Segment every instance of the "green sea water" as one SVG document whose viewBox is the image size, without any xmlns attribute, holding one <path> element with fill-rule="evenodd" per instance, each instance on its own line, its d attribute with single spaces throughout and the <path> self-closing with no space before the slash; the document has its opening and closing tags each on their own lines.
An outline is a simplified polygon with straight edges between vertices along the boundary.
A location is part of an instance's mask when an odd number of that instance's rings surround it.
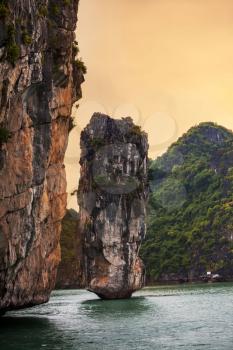
<svg viewBox="0 0 233 350">
<path fill-rule="evenodd" d="M 89 350 L 142 349 L 197 350 L 201 349 L 216 350 L 233 350 L 233 284 L 220 284 L 186 285 L 146 288 L 137 293 L 129 300 L 101 301 L 95 295 L 83 290 L 59 291 L 54 291 L 49 303 L 29 309 L 8 313 L 0 319 L 0 350 L 37 350 L 41 349 L 48 350 Z"/>
</svg>

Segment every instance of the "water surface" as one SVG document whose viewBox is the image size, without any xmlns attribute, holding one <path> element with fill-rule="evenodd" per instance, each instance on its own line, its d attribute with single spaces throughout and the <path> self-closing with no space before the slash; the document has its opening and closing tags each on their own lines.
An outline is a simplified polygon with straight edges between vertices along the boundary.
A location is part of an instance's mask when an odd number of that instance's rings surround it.
<svg viewBox="0 0 233 350">
<path fill-rule="evenodd" d="M 146 288 L 137 293 L 129 300 L 101 301 L 95 295 L 83 290 L 61 291 L 54 291 L 49 303 L 29 309 L 8 313 L 0 319 L 0 350 L 37 350 L 41 349 L 58 350 L 107 350 L 150 349 L 189 350 L 194 349 L 223 350 L 233 350 L 233 283 L 220 284 L 187 285 Z"/>
</svg>

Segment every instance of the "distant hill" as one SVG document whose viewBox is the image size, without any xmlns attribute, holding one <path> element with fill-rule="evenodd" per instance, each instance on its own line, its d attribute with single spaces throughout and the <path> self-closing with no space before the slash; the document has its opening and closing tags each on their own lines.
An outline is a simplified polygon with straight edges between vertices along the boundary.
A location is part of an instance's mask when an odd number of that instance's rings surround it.
<svg viewBox="0 0 233 350">
<path fill-rule="evenodd" d="M 233 279 L 233 133 L 226 129 L 213 123 L 203 123 L 192 128 L 170 147 L 164 155 L 151 162 L 149 172 L 151 191 L 149 203 L 148 229 L 147 237 L 142 246 L 141 255 L 145 263 L 147 271 L 147 282 L 164 281 L 172 281 L 199 280 L 201 275 L 209 271 L 220 274 L 226 279 Z"/>
<path fill-rule="evenodd" d="M 78 231 L 78 213 L 72 209 L 68 209 L 62 223 L 61 242 L 61 261 L 58 270 L 57 275 L 56 288 L 78 288 L 82 287 L 84 283 L 83 276 L 83 262 L 82 245 L 81 238 Z"/>
</svg>

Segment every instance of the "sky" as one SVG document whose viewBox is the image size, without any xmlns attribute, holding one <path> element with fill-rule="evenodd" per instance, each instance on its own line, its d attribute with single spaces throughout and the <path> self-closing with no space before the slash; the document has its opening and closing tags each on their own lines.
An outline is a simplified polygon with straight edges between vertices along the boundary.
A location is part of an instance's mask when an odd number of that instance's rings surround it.
<svg viewBox="0 0 233 350">
<path fill-rule="evenodd" d="M 155 158 L 165 152 L 169 145 L 191 127 L 203 121 L 214 121 L 233 130 L 233 0 L 88 0 L 80 0 L 78 17 L 77 34 L 81 56 L 87 67 L 86 82 L 82 85 L 83 97 L 78 103 L 80 108 L 74 107 L 73 112 L 77 126 L 71 133 L 65 161 L 67 174 L 68 194 L 77 188 L 79 175 L 79 144 L 80 132 L 87 124 L 94 112 L 103 112 L 115 118 L 130 116 L 148 133 L 150 147 L 149 156 Z M 68 196 L 68 206 L 77 209 L 76 196 Z"/>
</svg>

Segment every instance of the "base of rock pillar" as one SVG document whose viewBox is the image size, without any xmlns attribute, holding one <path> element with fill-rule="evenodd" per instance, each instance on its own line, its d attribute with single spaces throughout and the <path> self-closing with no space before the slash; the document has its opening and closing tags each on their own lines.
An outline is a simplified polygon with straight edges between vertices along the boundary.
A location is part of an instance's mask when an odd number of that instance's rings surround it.
<svg viewBox="0 0 233 350">
<path fill-rule="evenodd" d="M 112 294 L 99 293 L 89 289 L 86 289 L 89 291 L 96 294 L 100 299 L 105 300 L 112 300 L 127 299 L 131 298 L 131 297 L 133 293 L 133 292 L 120 293 Z"/>
</svg>

